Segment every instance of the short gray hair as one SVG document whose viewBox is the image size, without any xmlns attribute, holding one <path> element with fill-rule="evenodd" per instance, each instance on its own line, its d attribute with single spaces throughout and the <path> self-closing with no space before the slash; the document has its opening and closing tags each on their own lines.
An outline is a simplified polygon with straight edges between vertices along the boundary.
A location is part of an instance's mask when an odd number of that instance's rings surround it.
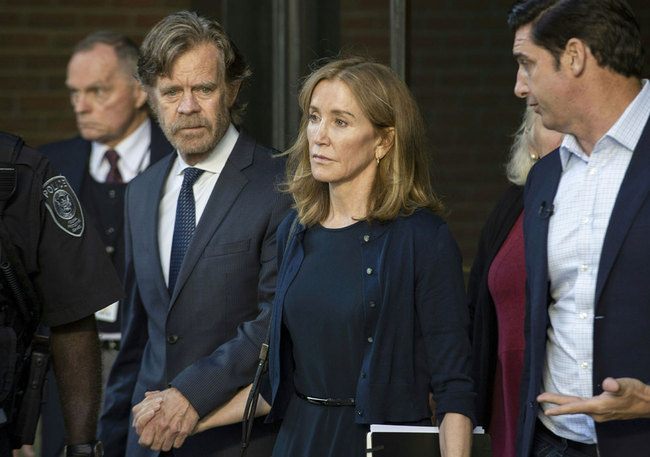
<svg viewBox="0 0 650 457">
<path fill-rule="evenodd" d="M 87 36 L 75 45 L 73 49 L 73 55 L 78 53 L 91 51 L 97 44 L 104 44 L 113 48 L 122 69 L 131 76 L 136 77 L 138 61 L 140 57 L 140 50 L 136 43 L 126 36 L 117 32 L 106 30 L 101 30 Z"/>
</svg>

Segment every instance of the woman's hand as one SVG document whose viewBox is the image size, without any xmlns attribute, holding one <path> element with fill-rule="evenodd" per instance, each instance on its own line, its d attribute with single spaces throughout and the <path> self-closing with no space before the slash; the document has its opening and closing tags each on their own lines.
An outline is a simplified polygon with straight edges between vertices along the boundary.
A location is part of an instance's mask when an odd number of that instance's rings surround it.
<svg viewBox="0 0 650 457">
<path fill-rule="evenodd" d="M 136 430 L 136 433 L 140 436 L 145 427 L 154 416 L 157 411 L 160 410 L 163 396 L 161 391 L 152 391 L 144 393 L 146 398 L 132 408 L 133 415 L 134 417 L 132 425 Z"/>
</svg>

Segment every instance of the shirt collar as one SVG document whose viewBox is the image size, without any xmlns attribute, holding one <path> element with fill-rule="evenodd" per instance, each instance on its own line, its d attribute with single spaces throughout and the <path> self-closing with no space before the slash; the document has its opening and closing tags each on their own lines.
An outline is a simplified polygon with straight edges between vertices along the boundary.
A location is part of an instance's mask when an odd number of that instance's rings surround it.
<svg viewBox="0 0 650 457">
<path fill-rule="evenodd" d="M 136 175 L 142 171 L 141 169 L 144 162 L 145 155 L 149 152 L 151 140 L 151 126 L 149 117 L 146 117 L 140 126 L 133 132 L 129 136 L 125 138 L 113 148 L 117 152 L 120 157 L 120 166 L 124 167 Z M 96 169 L 100 166 L 106 151 L 111 148 L 105 144 L 94 141 L 92 143 L 91 162 L 89 167 Z"/>
<path fill-rule="evenodd" d="M 193 167 L 215 174 L 220 174 L 224 167 L 239 137 L 239 133 L 231 122 L 226 132 L 219 142 L 208 156 Z M 177 150 L 177 159 L 175 163 L 173 174 L 180 175 L 185 169 L 190 167 L 187 163 L 186 164 Z"/>
<path fill-rule="evenodd" d="M 635 149 L 650 115 L 650 84 L 648 84 L 648 79 L 642 79 L 642 89 L 628 106 L 623 113 L 614 124 L 596 144 L 594 148 L 595 153 L 603 143 L 608 141 L 612 141 L 631 152 Z M 583 151 L 574 135 L 568 134 L 565 135 L 560 148 L 560 157 L 563 170 L 566 168 L 569 158 L 573 155 L 586 162 L 590 159 Z"/>
</svg>

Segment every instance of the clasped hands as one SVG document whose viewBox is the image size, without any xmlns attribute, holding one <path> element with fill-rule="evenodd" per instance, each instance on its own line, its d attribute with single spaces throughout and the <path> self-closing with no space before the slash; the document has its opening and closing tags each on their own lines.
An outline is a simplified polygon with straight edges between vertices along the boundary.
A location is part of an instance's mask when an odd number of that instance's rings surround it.
<svg viewBox="0 0 650 457">
<path fill-rule="evenodd" d="M 540 394 L 536 400 L 541 403 L 552 403 L 558 405 L 545 410 L 547 416 L 570 414 L 587 414 L 597 422 L 603 422 L 615 420 L 625 420 L 650 417 L 650 386 L 636 379 L 630 378 L 615 378 L 608 377 L 603 381 L 602 386 L 604 392 L 597 396 L 586 398 L 570 396 L 547 392 Z"/>
<path fill-rule="evenodd" d="M 186 438 L 195 432 L 199 420 L 199 416 L 196 410 L 184 396 L 176 388 L 172 387 L 162 391 L 145 392 L 145 398 L 131 409 L 134 417 L 132 425 L 140 437 L 138 443 L 153 450 L 169 451 L 172 447 L 177 448 L 181 447 Z"/>
</svg>

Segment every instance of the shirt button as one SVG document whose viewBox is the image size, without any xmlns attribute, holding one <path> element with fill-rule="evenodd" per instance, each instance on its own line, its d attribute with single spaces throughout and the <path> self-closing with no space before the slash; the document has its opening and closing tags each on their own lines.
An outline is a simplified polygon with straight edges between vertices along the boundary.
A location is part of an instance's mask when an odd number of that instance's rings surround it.
<svg viewBox="0 0 650 457">
<path fill-rule="evenodd" d="M 579 315 L 581 319 L 586 319 L 587 317 L 587 313 L 581 312 L 583 313 L 579 313 L 581 314 Z"/>
<path fill-rule="evenodd" d="M 589 223 L 590 222 L 590 218 L 588 217 L 583 217 L 582 219 L 582 223 L 585 224 Z"/>
<path fill-rule="evenodd" d="M 367 340 L 369 343 L 373 343 L 374 340 L 373 337 L 368 337 Z"/>
<path fill-rule="evenodd" d="M 177 335 L 173 334 L 169 334 L 166 339 L 169 344 L 175 344 L 178 340 L 179 339 Z"/>
<path fill-rule="evenodd" d="M 369 242 L 370 238 L 370 236 L 368 235 L 364 235 L 363 238 L 364 242 Z"/>
<path fill-rule="evenodd" d="M 595 175 L 597 172 L 597 168 L 592 168 L 589 170 L 589 174 L 591 175 Z"/>
<path fill-rule="evenodd" d="M 373 273 L 373 269 L 369 267 L 369 268 L 366 269 L 366 271 L 367 275 L 371 275 Z"/>
<path fill-rule="evenodd" d="M 584 264 L 583 263 L 580 267 L 580 271 L 584 272 L 588 270 L 588 266 Z"/>
<path fill-rule="evenodd" d="M 590 366 L 589 365 L 587 362 L 584 362 L 580 364 L 581 368 L 586 369 Z"/>
<path fill-rule="evenodd" d="M 373 301 L 372 300 L 369 304 L 370 308 L 374 308 L 376 307 L 376 303 Z"/>
</svg>

